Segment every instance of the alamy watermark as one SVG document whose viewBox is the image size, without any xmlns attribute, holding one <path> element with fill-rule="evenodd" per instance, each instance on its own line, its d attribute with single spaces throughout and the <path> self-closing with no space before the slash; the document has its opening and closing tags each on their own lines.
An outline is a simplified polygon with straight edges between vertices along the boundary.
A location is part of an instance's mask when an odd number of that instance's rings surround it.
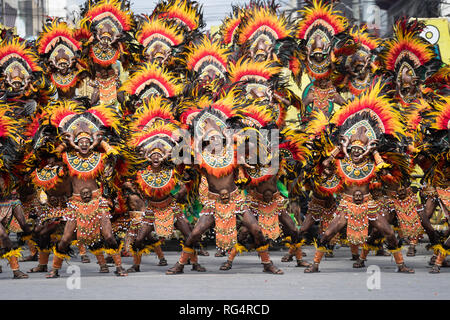
<svg viewBox="0 0 450 320">
<path fill-rule="evenodd" d="M 366 272 L 371 275 L 367 279 L 366 283 L 368 290 L 380 290 L 381 288 L 381 274 L 380 267 L 376 265 L 369 265 Z"/>
<path fill-rule="evenodd" d="M 81 270 L 79 266 L 75 265 L 70 265 L 67 269 L 67 273 L 71 275 L 66 279 L 66 286 L 68 290 L 72 290 L 81 289 Z"/>
</svg>

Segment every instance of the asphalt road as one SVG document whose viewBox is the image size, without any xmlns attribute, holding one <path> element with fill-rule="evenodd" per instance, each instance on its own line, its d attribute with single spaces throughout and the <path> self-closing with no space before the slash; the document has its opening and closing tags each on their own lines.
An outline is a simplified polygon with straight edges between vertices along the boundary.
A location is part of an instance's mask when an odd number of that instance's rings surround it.
<svg viewBox="0 0 450 320">
<path fill-rule="evenodd" d="M 396 266 L 391 257 L 381 257 L 369 255 L 366 265 L 379 266 L 380 274 L 367 273 L 367 269 L 353 269 L 349 247 L 343 247 L 336 249 L 334 258 L 324 258 L 320 266 L 320 273 L 312 274 L 305 274 L 302 268 L 295 267 L 295 262 L 281 263 L 280 259 L 287 251 L 271 251 L 271 257 L 275 264 L 283 269 L 285 275 L 274 275 L 263 273 L 256 252 L 246 253 L 237 257 L 231 270 L 221 272 L 218 267 L 227 259 L 214 257 L 215 250 L 210 248 L 208 257 L 199 257 L 200 263 L 207 268 L 207 273 L 198 273 L 191 270 L 191 266 L 185 266 L 185 274 L 168 276 L 164 272 L 178 260 L 179 252 L 166 252 L 166 258 L 169 263 L 169 267 L 157 267 L 158 260 L 154 254 L 142 258 L 141 273 L 133 273 L 126 277 L 116 277 L 113 272 L 115 268 L 111 266 L 109 274 L 100 274 L 94 256 L 90 255 L 91 263 L 81 264 L 79 257 L 75 257 L 68 263 L 64 263 L 58 279 L 45 279 L 45 273 L 30 274 L 30 279 L 14 280 L 5 259 L 0 261 L 3 271 L 0 275 L 0 300 L 9 300 L 60 299 L 69 300 L 86 299 L 90 300 L 103 299 L 121 299 L 146 300 L 150 299 L 193 300 L 243 300 L 286 300 L 335 299 L 354 300 L 401 299 L 414 300 L 450 298 L 450 268 L 442 268 L 440 274 L 429 274 L 428 262 L 430 254 L 421 243 L 416 257 L 407 257 L 404 249 L 405 261 L 408 266 L 415 268 L 415 274 L 400 274 L 395 272 Z M 67 273 L 68 265 L 80 267 L 79 283 L 71 273 Z M 35 266 L 38 262 L 23 262 L 19 264 L 24 272 Z M 311 261 L 315 248 L 308 246 L 303 249 L 307 254 L 306 260 Z M 132 258 L 125 257 L 123 261 L 126 268 L 132 265 Z"/>
</svg>

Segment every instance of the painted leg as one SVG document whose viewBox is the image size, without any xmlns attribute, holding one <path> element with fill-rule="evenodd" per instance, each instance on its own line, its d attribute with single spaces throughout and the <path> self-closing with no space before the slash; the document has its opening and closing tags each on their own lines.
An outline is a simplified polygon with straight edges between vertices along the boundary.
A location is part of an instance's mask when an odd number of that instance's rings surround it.
<svg viewBox="0 0 450 320">
<path fill-rule="evenodd" d="M 39 248 L 38 259 L 38 266 L 33 268 L 28 271 L 28 273 L 47 272 L 48 272 L 48 267 L 47 267 L 49 259 L 50 251 L 50 249 L 46 250 L 40 250 Z"/>
</svg>

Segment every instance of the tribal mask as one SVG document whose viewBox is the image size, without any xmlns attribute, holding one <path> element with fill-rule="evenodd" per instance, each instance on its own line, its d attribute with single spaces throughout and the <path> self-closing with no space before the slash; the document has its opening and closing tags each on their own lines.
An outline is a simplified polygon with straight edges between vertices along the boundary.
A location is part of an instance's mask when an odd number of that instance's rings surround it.
<svg viewBox="0 0 450 320">
<path fill-rule="evenodd" d="M 10 40 L 4 40 L 0 45 L 0 68 L 2 72 L 2 76 L 5 80 L 5 84 L 8 90 L 17 94 L 25 94 L 30 87 L 33 77 L 34 72 L 42 71 L 37 62 L 37 58 L 34 52 L 27 48 L 24 42 L 21 42 L 17 37 Z"/>
<path fill-rule="evenodd" d="M 147 17 L 140 27 L 136 35 L 137 40 L 144 48 L 142 53 L 144 60 L 150 63 L 166 64 L 172 53 L 174 47 L 179 46 L 184 40 L 184 33 L 173 23 L 169 23 L 161 19 Z"/>
<path fill-rule="evenodd" d="M 394 37 L 388 41 L 384 50 L 381 56 L 385 69 L 393 74 L 394 78 L 394 83 L 396 92 L 401 101 L 408 104 L 421 97 L 420 83 L 425 80 L 422 70 L 426 64 L 432 60 L 435 55 L 431 44 L 421 37 L 420 34 L 423 29 L 424 25 L 416 21 L 409 22 L 405 19 L 399 19 L 394 26 Z"/>
<path fill-rule="evenodd" d="M 334 46 L 334 39 L 336 35 L 342 32 L 347 28 L 348 22 L 345 17 L 341 16 L 339 11 L 333 11 L 332 4 L 327 4 L 320 0 L 312 0 L 312 6 L 299 10 L 303 18 L 299 20 L 297 38 L 303 40 L 305 44 L 304 58 L 307 69 L 309 75 L 315 79 L 322 79 L 328 77 L 331 73 L 331 68 Z"/>
</svg>

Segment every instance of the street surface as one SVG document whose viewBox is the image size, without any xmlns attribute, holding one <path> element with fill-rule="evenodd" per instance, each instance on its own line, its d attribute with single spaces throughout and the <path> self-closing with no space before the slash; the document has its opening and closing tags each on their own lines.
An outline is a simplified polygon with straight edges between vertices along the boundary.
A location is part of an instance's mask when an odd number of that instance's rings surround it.
<svg viewBox="0 0 450 320">
<path fill-rule="evenodd" d="M 295 262 L 281 263 L 280 259 L 287 251 L 271 251 L 271 257 L 275 264 L 283 269 L 285 275 L 274 275 L 263 273 L 256 252 L 244 253 L 236 258 L 232 270 L 220 272 L 219 268 L 225 257 L 214 257 L 215 249 L 209 248 L 210 257 L 199 256 L 200 263 L 208 269 L 206 273 L 193 272 L 190 265 L 185 266 L 185 274 L 166 276 L 165 271 L 175 263 L 179 257 L 179 253 L 174 251 L 165 252 L 169 267 L 157 267 L 158 260 L 154 254 L 142 258 L 141 273 L 134 273 L 122 278 L 114 276 L 115 267 L 111 266 L 109 274 L 100 274 L 94 256 L 90 254 L 91 264 L 81 264 L 79 255 L 64 263 L 58 279 L 45 279 L 45 273 L 30 274 L 30 279 L 14 280 L 6 260 L 0 261 L 4 273 L 0 273 L 0 300 L 62 299 L 67 300 L 81 299 L 94 300 L 98 299 L 169 300 L 268 300 L 349 299 L 384 299 L 392 300 L 403 299 L 450 299 L 450 268 L 441 268 L 441 274 L 429 274 L 428 261 L 431 255 L 430 251 L 425 251 L 425 244 L 420 244 L 416 257 L 406 257 L 406 248 L 403 249 L 406 265 L 415 268 L 415 274 L 400 274 L 395 272 L 396 267 L 392 257 L 380 257 L 369 254 L 366 266 L 374 265 L 379 267 L 380 274 L 367 273 L 367 269 L 353 269 L 349 247 L 341 247 L 336 250 L 334 258 L 324 258 L 320 266 L 320 273 L 312 274 L 305 274 L 302 268 L 295 267 Z M 75 279 L 75 274 L 67 273 L 69 265 L 80 267 L 81 278 Z M 37 264 L 37 262 L 20 262 L 21 270 L 25 272 Z M 311 261 L 314 254 L 314 247 L 308 246 L 303 248 L 307 255 L 306 260 Z M 123 263 L 126 269 L 131 266 L 133 258 L 125 257 Z M 26 256 L 29 251 L 23 251 Z"/>
</svg>

